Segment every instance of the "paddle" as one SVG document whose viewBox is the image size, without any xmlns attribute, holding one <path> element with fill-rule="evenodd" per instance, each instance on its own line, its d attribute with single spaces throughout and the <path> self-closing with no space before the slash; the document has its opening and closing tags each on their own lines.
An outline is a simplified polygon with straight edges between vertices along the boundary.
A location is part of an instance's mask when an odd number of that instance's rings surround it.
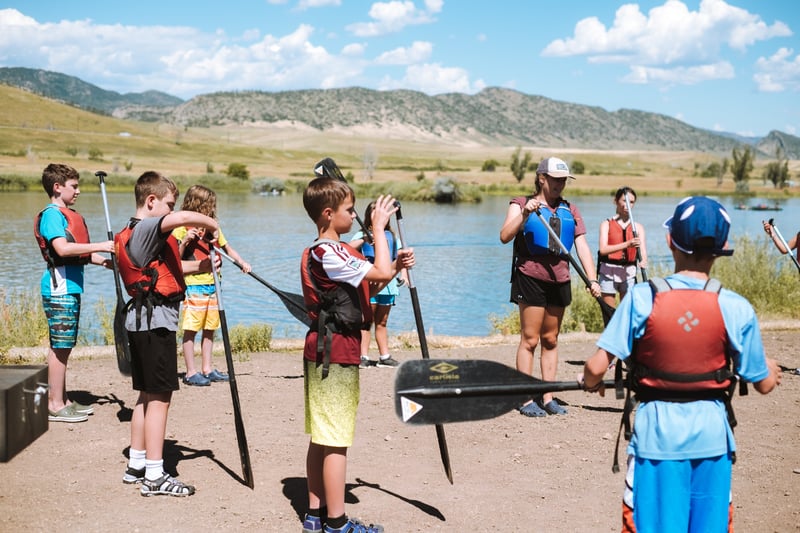
<svg viewBox="0 0 800 533">
<path fill-rule="evenodd" d="M 491 419 L 516 409 L 532 396 L 553 392 L 583 390 L 583 386 L 576 381 L 561 381 L 551 382 L 543 381 L 496 362 L 484 360 L 437 360 L 429 359 L 406 361 L 398 368 L 395 383 L 395 412 L 403 422 L 411 424 L 438 424 Z M 610 388 L 614 387 L 614 381 L 606 380 L 603 385 Z"/>
<path fill-rule="evenodd" d="M 245 484 L 250 488 L 254 488 L 253 475 L 241 409 L 228 330 L 220 282 L 216 267 L 217 262 L 216 257 L 217 247 L 209 245 L 212 272 L 217 299 L 220 322 L 229 379 L 229 383 L 234 414 L 235 428 Z"/>
<path fill-rule="evenodd" d="M 298 294 L 288 293 L 277 288 L 256 274 L 251 271 L 246 273 L 276 294 L 289 312 L 299 321 L 307 326 L 311 326 L 311 320 L 308 316 L 303 296 Z M 231 262 L 241 270 L 243 266 L 232 257 L 219 248 L 215 247 L 217 253 Z"/>
<path fill-rule="evenodd" d="M 408 287 L 410 292 L 412 304 L 423 360 L 426 361 L 430 359 L 424 326 L 419 301 L 417 290 L 413 280 L 412 268 L 407 268 Z M 436 428 L 436 432 L 440 455 L 445 471 L 447 478 L 452 485 L 453 479 L 452 472 L 447 444 L 443 426 L 437 423 Z M 404 246 L 408 246 L 408 242 L 405 237 L 404 224 L 400 202 L 396 200 L 395 204 L 397 208 L 396 215 L 400 239 Z"/>
<path fill-rule="evenodd" d="M 534 212 L 548 231 L 551 237 L 559 246 L 562 253 L 560 255 L 567 259 L 582 279 L 588 290 L 591 286 L 591 282 L 583 269 L 580 265 L 570 253 L 558 236 L 541 214 L 537 208 Z M 600 307 L 604 325 L 607 325 L 614 313 L 615 308 L 606 303 L 601 297 L 595 297 Z"/>
<path fill-rule="evenodd" d="M 626 207 L 628 211 L 631 226 L 634 238 L 638 238 L 638 231 L 633 216 L 633 212 L 628 199 L 628 192 L 623 194 L 625 201 Z M 641 266 L 641 252 L 640 247 L 636 247 L 636 260 L 640 270 L 642 277 L 642 281 L 648 281 L 647 275 L 646 268 Z"/>
<path fill-rule="evenodd" d="M 338 166 L 332 158 L 328 157 L 316 163 L 314 169 L 315 175 L 322 177 L 326 177 L 347 183 L 346 180 Z M 371 231 L 367 229 L 357 212 L 355 217 L 368 243 L 372 243 L 373 239 Z"/>
<path fill-rule="evenodd" d="M 788 245 L 787 241 L 785 240 L 775 224 L 774 223 L 774 219 L 770 218 L 768 223 L 772 226 L 773 230 L 786 250 L 789 256 L 797 268 L 800 274 L 800 264 L 795 256 L 792 252 Z"/>
<path fill-rule="evenodd" d="M 118 368 L 119 372 L 126 376 L 131 376 L 131 355 L 127 331 L 125 327 L 125 300 L 122 291 L 118 265 L 116 258 L 116 254 L 112 253 L 111 256 L 113 272 L 116 290 L 116 306 L 113 321 L 113 330 Z M 107 236 L 108 240 L 114 240 L 114 235 L 111 226 L 105 182 L 106 172 L 98 170 L 95 174 L 99 179 L 101 194 L 104 207 L 107 230 Z"/>
</svg>

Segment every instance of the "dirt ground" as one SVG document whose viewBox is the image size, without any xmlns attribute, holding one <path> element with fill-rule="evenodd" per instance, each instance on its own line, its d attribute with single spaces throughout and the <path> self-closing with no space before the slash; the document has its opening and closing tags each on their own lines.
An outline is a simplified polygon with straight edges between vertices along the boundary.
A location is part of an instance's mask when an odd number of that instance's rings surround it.
<svg viewBox="0 0 800 533">
<path fill-rule="evenodd" d="M 96 407 L 89 421 L 76 424 L 51 423 L 48 431 L 9 462 L 0 464 L 0 531 L 97 532 L 140 531 L 299 531 L 306 503 L 305 456 L 307 437 L 303 432 L 303 402 L 300 351 L 255 354 L 235 366 L 255 483 L 253 491 L 243 484 L 228 384 L 183 388 L 174 396 L 167 435 L 165 466 L 172 474 L 197 486 L 197 493 L 190 498 L 140 497 L 138 487 L 123 485 L 131 411 L 136 396 L 108 351 L 70 361 L 69 384 L 75 399 Z M 619 530 L 623 474 L 611 474 L 611 463 L 622 404 L 611 393 L 604 398 L 580 392 L 558 393 L 570 414 L 530 420 L 514 412 L 487 421 L 445 425 L 455 484 L 448 483 L 440 461 L 434 427 L 403 425 L 393 413 L 393 369 L 371 368 L 361 371 L 361 398 L 356 441 L 349 454 L 347 512 L 353 516 L 385 525 L 387 532 L 440 531 L 598 532 Z M 735 400 L 739 453 L 733 476 L 736 532 L 800 532 L 800 419 L 800 376 L 785 371 L 781 387 L 766 397 L 754 392 Z M 516 338 L 507 337 L 485 342 L 451 340 L 446 347 L 429 338 L 432 358 L 489 359 L 513 365 Z M 558 379 L 571 379 L 593 351 L 594 335 L 570 334 L 562 336 Z M 768 353 L 788 369 L 800 367 L 800 331 L 768 330 L 763 333 Z M 400 361 L 420 357 L 419 348 L 394 352 Z M 218 366 L 224 369 L 224 358 L 217 357 Z"/>
</svg>

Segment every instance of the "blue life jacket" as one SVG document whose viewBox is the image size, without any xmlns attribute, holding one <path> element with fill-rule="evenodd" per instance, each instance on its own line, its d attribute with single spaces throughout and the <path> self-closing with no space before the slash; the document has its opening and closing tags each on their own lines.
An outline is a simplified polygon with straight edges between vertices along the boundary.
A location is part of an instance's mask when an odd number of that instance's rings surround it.
<svg viewBox="0 0 800 533">
<path fill-rule="evenodd" d="M 529 252 L 534 255 L 540 255 L 550 253 L 560 255 L 562 251 L 559 245 L 551 237 L 547 229 L 537 215 L 533 212 L 526 220 L 523 230 L 526 244 Z M 562 201 L 553 213 L 548 207 L 540 209 L 541 215 L 559 237 L 568 252 L 572 248 L 575 236 L 575 220 L 570 210 L 568 203 Z"/>
<path fill-rule="evenodd" d="M 397 256 L 397 249 L 395 239 L 393 233 L 388 230 L 384 230 L 391 256 L 391 260 L 394 261 Z M 373 244 L 369 243 L 365 240 L 361 247 L 361 253 L 372 263 L 374 263 L 375 253 Z"/>
</svg>

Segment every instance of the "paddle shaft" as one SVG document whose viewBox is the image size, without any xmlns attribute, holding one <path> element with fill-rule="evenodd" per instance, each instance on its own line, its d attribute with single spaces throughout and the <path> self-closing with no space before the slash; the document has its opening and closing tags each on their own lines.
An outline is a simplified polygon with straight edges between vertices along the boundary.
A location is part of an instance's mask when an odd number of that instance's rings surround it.
<svg viewBox="0 0 800 533">
<path fill-rule="evenodd" d="M 587 289 L 591 289 L 591 281 L 579 263 L 571 254 L 559 237 L 537 209 L 533 211 L 545 227 L 553 240 L 558 244 L 561 251 L 561 255 L 565 257 L 571 264 L 583 281 Z M 615 309 L 602 300 L 602 297 L 595 297 L 596 300 L 600 306 L 604 324 L 607 325 Z"/>
<path fill-rule="evenodd" d="M 288 311 L 298 320 L 307 326 L 311 326 L 311 321 L 307 313 L 307 309 L 302 295 L 285 292 L 279 289 L 251 271 L 246 273 L 251 277 L 259 282 L 278 296 Z M 231 262 L 241 270 L 243 267 L 239 262 L 216 246 L 215 249 L 218 254 Z"/>
<path fill-rule="evenodd" d="M 412 268 L 407 268 L 408 287 L 410 292 L 415 321 L 423 359 L 430 359 L 425 331 L 417 290 L 413 280 Z M 436 424 L 435 428 L 441 460 L 448 480 L 453 485 L 453 477 L 449 454 L 444 428 L 441 424 Z M 401 243 L 408 247 L 408 242 L 405 237 L 404 221 L 402 214 L 402 209 L 399 201 L 394 203 L 397 207 L 396 216 Z"/>
<path fill-rule="evenodd" d="M 228 372 L 231 397 L 233 406 L 235 427 L 243 474 L 244 481 L 249 488 L 254 489 L 253 475 L 246 435 L 242 415 L 229 335 L 220 282 L 216 267 L 216 246 L 209 246 L 212 272 L 217 300 L 220 323 Z"/>
<path fill-rule="evenodd" d="M 795 256 L 792 252 L 787 242 L 782 235 L 774 223 L 774 219 L 770 219 L 768 223 L 772 226 L 773 230 L 786 250 L 789 256 L 797 268 L 800 274 L 800 264 Z"/>
<path fill-rule="evenodd" d="M 112 267 L 115 284 L 116 294 L 116 305 L 113 323 L 113 331 L 119 372 L 124 375 L 131 376 L 131 357 L 127 331 L 125 327 L 125 303 L 120 278 L 119 269 L 115 253 L 111 254 Z M 103 171 L 99 171 L 94 174 L 99 178 L 101 196 L 103 201 L 108 240 L 114 240 L 113 232 L 111 227 L 110 216 L 105 183 L 105 177 L 108 175 Z"/>
<path fill-rule="evenodd" d="M 637 228 L 635 222 L 632 209 L 628 199 L 628 193 L 624 193 L 623 195 L 628 212 L 630 222 L 634 239 L 639 237 Z M 641 251 L 640 247 L 636 247 L 636 260 L 640 270 L 642 277 L 643 282 L 648 280 L 646 268 L 641 266 Z"/>
</svg>

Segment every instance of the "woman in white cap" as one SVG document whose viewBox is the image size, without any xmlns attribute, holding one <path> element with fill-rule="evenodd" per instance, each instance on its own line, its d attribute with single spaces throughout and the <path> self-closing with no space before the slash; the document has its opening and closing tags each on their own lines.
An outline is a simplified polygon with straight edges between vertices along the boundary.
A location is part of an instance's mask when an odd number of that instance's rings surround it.
<svg viewBox="0 0 800 533">
<path fill-rule="evenodd" d="M 541 343 L 541 374 L 544 381 L 555 381 L 558 361 L 558 336 L 565 309 L 571 302 L 569 262 L 561 256 L 560 246 L 551 236 L 541 219 L 547 222 L 567 249 L 575 247 L 579 261 L 586 272 L 595 272 L 595 266 L 586 237 L 586 228 L 578 207 L 564 200 L 562 193 L 568 179 L 576 179 L 570 173 L 568 165 L 562 159 L 551 157 L 542 160 L 537 168 L 535 189 L 532 195 L 513 198 L 510 203 L 505 220 L 500 231 L 500 239 L 504 244 L 514 240 L 510 300 L 519 307 L 521 333 L 516 355 L 516 366 L 519 371 L 532 375 L 535 348 Z M 539 398 L 533 398 L 519 408 L 521 414 L 531 417 L 566 414 L 567 410 L 548 393 Z M 601 295 L 601 289 L 596 280 L 592 280 L 590 290 L 595 299 Z"/>
</svg>

